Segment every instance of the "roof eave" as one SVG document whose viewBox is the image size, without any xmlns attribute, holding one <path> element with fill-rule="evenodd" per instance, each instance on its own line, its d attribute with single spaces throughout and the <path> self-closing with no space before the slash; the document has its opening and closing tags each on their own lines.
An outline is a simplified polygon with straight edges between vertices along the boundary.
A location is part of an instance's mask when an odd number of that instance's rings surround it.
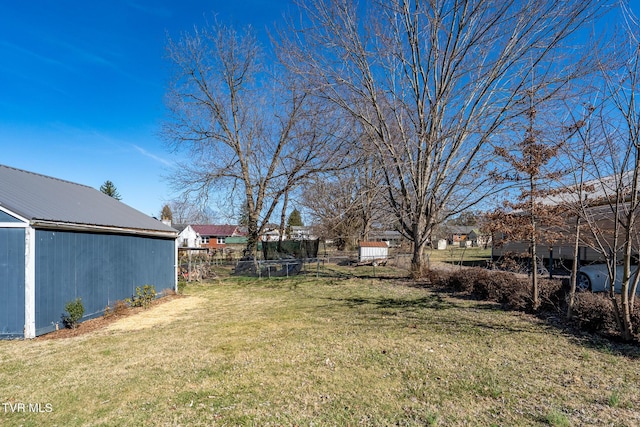
<svg viewBox="0 0 640 427">
<path fill-rule="evenodd" d="M 146 236 L 161 237 L 175 239 L 179 234 L 175 231 L 168 231 L 145 229 L 139 229 L 118 227 L 84 224 L 67 223 L 63 222 L 40 220 L 32 220 L 30 223 L 33 228 L 50 229 L 76 231 L 98 232 L 116 234 L 144 235 Z"/>
</svg>

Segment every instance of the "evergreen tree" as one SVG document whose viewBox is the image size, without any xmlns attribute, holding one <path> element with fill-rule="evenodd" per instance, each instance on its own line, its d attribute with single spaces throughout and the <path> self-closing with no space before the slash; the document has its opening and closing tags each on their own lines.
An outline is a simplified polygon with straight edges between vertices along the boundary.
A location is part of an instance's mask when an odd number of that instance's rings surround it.
<svg viewBox="0 0 640 427">
<path fill-rule="evenodd" d="M 294 209 L 290 214 L 288 219 L 287 221 L 286 232 L 287 236 L 291 237 L 291 230 L 292 226 L 303 226 L 303 222 L 302 221 L 300 212 L 296 209 Z"/>
<path fill-rule="evenodd" d="M 109 180 L 108 180 L 104 182 L 100 188 L 100 191 L 105 194 L 117 200 L 121 200 L 121 196 L 117 190 L 114 184 Z"/>
<path fill-rule="evenodd" d="M 287 224 L 288 229 L 292 226 L 301 226 L 305 225 L 303 224 L 300 212 L 296 209 L 294 209 L 289 216 Z"/>
<path fill-rule="evenodd" d="M 162 209 L 161 214 L 161 220 L 166 220 L 173 221 L 173 216 L 172 211 L 169 205 L 167 204 L 165 204 Z"/>
</svg>

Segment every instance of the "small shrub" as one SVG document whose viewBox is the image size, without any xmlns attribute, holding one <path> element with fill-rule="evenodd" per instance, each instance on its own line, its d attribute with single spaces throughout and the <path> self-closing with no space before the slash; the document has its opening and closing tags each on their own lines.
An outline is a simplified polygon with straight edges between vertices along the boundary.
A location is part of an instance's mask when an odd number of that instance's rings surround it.
<svg viewBox="0 0 640 427">
<path fill-rule="evenodd" d="M 65 306 L 65 310 L 67 314 L 63 315 L 62 319 L 67 328 L 76 329 L 78 325 L 84 314 L 84 307 L 80 298 L 77 298 L 73 301 L 68 302 Z"/>
<path fill-rule="evenodd" d="M 440 288 L 444 287 L 446 288 L 450 286 L 450 274 L 446 272 L 439 270 L 428 270 L 425 274 L 424 278 L 428 280 L 428 281 L 432 286 Z"/>
<path fill-rule="evenodd" d="M 125 301 L 132 307 L 139 307 L 148 308 L 151 303 L 156 296 L 156 291 L 154 285 L 145 285 L 142 287 L 136 287 L 136 295 L 132 296 L 132 298 Z"/>
<path fill-rule="evenodd" d="M 463 270 L 459 269 L 450 274 L 449 283 L 450 288 L 454 291 L 457 292 L 472 294 L 474 289 L 474 282 L 478 275 L 471 273 L 477 269 L 465 269 Z"/>
<path fill-rule="evenodd" d="M 502 277 L 500 287 L 501 291 L 500 300 L 499 302 L 508 309 L 526 312 L 531 310 L 532 306 L 530 287 L 529 281 L 525 278 L 518 277 L 514 274 L 508 273 L 502 273 Z"/>
<path fill-rule="evenodd" d="M 458 270 L 450 274 L 447 280 L 440 278 L 438 280 L 454 291 L 473 296 L 481 300 L 496 302 L 501 304 L 508 309 L 522 311 L 530 311 L 532 307 L 530 278 L 523 278 L 509 272 L 490 271 L 482 268 L 471 268 Z M 556 312 L 561 311 L 564 298 L 563 286 L 561 281 L 544 279 L 540 278 L 539 283 L 539 292 L 542 310 Z"/>
<path fill-rule="evenodd" d="M 613 310 L 612 303 L 606 295 L 587 292 L 576 294 L 576 296 L 573 313 L 581 329 L 590 333 L 607 333 L 617 330 L 617 324 Z"/>
<path fill-rule="evenodd" d="M 477 298 L 484 300 L 496 302 L 502 302 L 503 296 L 506 290 L 513 280 L 514 276 L 512 274 L 499 272 L 491 272 L 480 268 L 470 269 L 467 280 L 472 281 L 467 286 Z"/>
<path fill-rule="evenodd" d="M 526 279 L 520 278 L 514 274 L 506 272 L 491 271 L 480 268 L 471 268 L 454 271 L 446 278 L 437 276 L 448 273 L 431 273 L 436 279 L 431 279 L 432 283 L 436 281 L 456 292 L 460 292 L 477 298 L 483 300 L 496 302 L 501 304 L 507 309 L 526 311 L 530 309 L 531 305 L 530 290 Z"/>
<path fill-rule="evenodd" d="M 564 286 L 561 280 L 539 279 L 539 296 L 541 303 L 540 310 L 548 312 L 559 312 L 563 311 L 563 307 L 566 299 Z"/>
</svg>

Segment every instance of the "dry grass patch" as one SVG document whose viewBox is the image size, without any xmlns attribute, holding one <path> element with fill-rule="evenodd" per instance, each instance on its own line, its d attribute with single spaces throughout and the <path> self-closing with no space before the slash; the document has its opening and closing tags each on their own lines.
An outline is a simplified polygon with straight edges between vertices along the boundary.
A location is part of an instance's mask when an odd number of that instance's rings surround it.
<svg viewBox="0 0 640 427">
<path fill-rule="evenodd" d="M 182 298 L 174 299 L 164 304 L 157 305 L 147 310 L 141 312 L 137 312 L 134 316 L 127 316 L 119 319 L 104 328 L 108 331 L 131 331 L 143 329 L 180 320 L 187 320 L 193 317 L 194 311 L 204 304 L 207 300 L 197 296 L 195 297 Z"/>
</svg>

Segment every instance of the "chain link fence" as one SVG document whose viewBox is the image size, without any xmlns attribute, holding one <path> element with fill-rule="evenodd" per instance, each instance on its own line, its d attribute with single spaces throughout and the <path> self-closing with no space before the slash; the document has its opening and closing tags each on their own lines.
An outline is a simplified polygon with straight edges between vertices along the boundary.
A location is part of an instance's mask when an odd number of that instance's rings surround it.
<svg viewBox="0 0 640 427">
<path fill-rule="evenodd" d="M 392 268 L 401 273 L 410 274 L 412 254 L 404 252 L 398 252 L 390 254 L 383 263 L 377 263 L 359 262 L 357 251 L 328 251 L 320 250 L 317 257 L 295 258 L 291 256 L 283 256 L 279 259 L 273 260 L 265 260 L 262 251 L 258 252 L 255 259 L 241 258 L 239 251 L 212 254 L 205 250 L 195 251 L 181 251 L 179 257 L 179 264 L 180 278 L 188 282 L 215 279 L 220 268 L 225 268 L 232 271 L 237 275 L 244 275 L 261 278 L 290 277 L 298 274 L 313 275 L 329 275 L 344 276 L 346 268 L 355 268 L 354 273 L 376 276 L 386 268 Z M 446 257 L 446 264 L 457 265 L 460 261 L 460 254 L 457 252 Z M 426 254 L 427 268 L 433 263 L 430 254 Z M 441 264 L 443 256 L 439 256 L 435 264 Z"/>
</svg>

